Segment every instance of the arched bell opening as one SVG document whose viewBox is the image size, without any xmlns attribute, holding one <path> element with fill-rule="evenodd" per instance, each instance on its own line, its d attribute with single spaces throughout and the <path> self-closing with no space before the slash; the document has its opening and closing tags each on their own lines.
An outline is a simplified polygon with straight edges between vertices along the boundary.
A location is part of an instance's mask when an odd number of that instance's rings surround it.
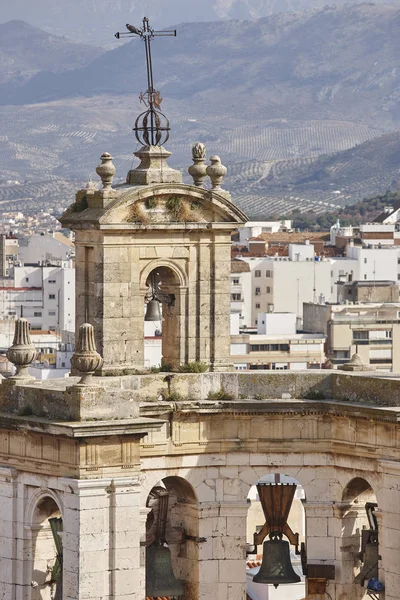
<svg viewBox="0 0 400 600">
<path fill-rule="evenodd" d="M 147 499 L 146 505 L 150 510 L 147 517 L 146 528 L 146 598 L 168 597 L 183 600 L 196 600 L 198 596 L 198 546 L 199 542 L 198 533 L 198 504 L 196 495 L 191 485 L 182 478 L 173 476 L 165 478 L 152 488 Z"/>
<path fill-rule="evenodd" d="M 277 473 L 264 476 L 250 488 L 247 498 L 249 505 L 247 516 L 246 555 L 246 596 L 252 600 L 261 600 L 275 597 L 277 587 L 284 586 L 284 594 L 281 590 L 278 596 L 289 600 L 305 597 L 305 580 L 302 567 L 302 548 L 304 555 L 306 538 L 305 525 L 305 515 L 303 504 L 305 497 L 305 490 L 296 479 L 284 474 Z"/>
<path fill-rule="evenodd" d="M 368 481 L 363 478 L 356 477 L 347 484 L 343 492 L 342 503 L 342 592 L 357 600 L 370 598 L 367 588 L 369 581 L 371 591 L 379 591 L 379 572 L 378 568 L 379 554 L 379 535 L 376 511 L 378 507 L 375 493 Z"/>
<path fill-rule="evenodd" d="M 63 556 L 62 543 L 62 516 L 58 505 L 52 497 L 45 497 L 39 501 L 34 511 L 31 528 L 32 532 L 32 571 L 30 579 L 31 584 L 31 600 L 63 600 L 62 583 Z"/>
<path fill-rule="evenodd" d="M 170 268 L 166 266 L 158 266 L 151 271 L 146 280 L 147 291 L 145 295 L 144 320 L 145 350 L 145 367 L 158 367 L 162 364 L 177 367 L 181 362 L 181 340 L 182 334 L 181 287 L 178 275 Z"/>
</svg>

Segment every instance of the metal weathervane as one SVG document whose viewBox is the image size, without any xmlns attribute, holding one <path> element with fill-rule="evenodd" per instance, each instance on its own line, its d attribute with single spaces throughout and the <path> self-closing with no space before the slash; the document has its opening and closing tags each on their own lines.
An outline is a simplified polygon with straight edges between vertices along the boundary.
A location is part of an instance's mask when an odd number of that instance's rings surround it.
<svg viewBox="0 0 400 600">
<path fill-rule="evenodd" d="M 139 36 L 145 42 L 148 86 L 147 91 L 140 94 L 139 98 L 146 106 L 147 110 L 139 115 L 136 121 L 133 129 L 138 142 L 145 145 L 162 145 L 168 140 L 170 128 L 169 122 L 165 115 L 161 112 L 160 107 L 162 100 L 160 92 L 154 89 L 151 50 L 151 41 L 157 36 L 176 36 L 176 30 L 164 31 L 156 31 L 151 28 L 148 17 L 143 17 L 143 28 L 137 28 L 129 24 L 125 25 L 129 32 L 116 32 L 115 38 Z"/>
</svg>

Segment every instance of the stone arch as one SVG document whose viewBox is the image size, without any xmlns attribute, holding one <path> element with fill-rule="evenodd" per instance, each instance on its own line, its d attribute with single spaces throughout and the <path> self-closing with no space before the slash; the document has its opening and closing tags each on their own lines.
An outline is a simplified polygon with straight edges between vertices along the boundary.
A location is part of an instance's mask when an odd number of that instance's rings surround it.
<svg viewBox="0 0 400 600">
<path fill-rule="evenodd" d="M 161 362 L 177 368 L 184 361 L 186 345 L 185 340 L 187 336 L 188 326 L 187 322 L 186 299 L 187 294 L 186 277 L 182 269 L 172 260 L 156 259 L 147 264 L 141 273 L 140 282 L 144 309 L 149 299 L 148 295 L 154 285 L 161 285 L 157 288 L 161 293 L 158 299 L 162 302 L 158 304 L 160 319 L 156 319 L 158 328 L 161 332 Z M 154 335 L 154 325 L 145 322 L 145 327 L 150 325 L 150 330 L 146 335 Z M 145 349 L 145 360 L 147 360 Z"/>
<path fill-rule="evenodd" d="M 175 275 L 179 281 L 179 285 L 183 287 L 187 287 L 188 283 L 187 276 L 185 272 L 174 260 L 168 259 L 156 258 L 147 263 L 140 273 L 140 289 L 145 292 L 147 289 L 146 283 L 152 271 L 158 268 L 163 268 L 161 267 L 169 268 Z"/>
<path fill-rule="evenodd" d="M 170 553 L 172 569 L 176 578 L 184 583 L 184 600 L 193 600 L 198 597 L 198 546 L 197 542 L 198 532 L 198 504 L 195 490 L 187 480 L 178 476 L 168 475 L 153 486 L 148 495 L 146 506 L 151 509 L 147 516 L 146 529 L 146 546 L 157 545 L 157 522 L 159 518 L 159 493 L 168 492 L 168 511 L 166 525 L 166 540 Z M 146 563 L 146 573 L 151 576 L 153 565 Z M 151 558 L 149 553 L 145 562 Z"/>
<path fill-rule="evenodd" d="M 247 515 L 247 522 L 246 545 L 249 550 L 254 553 L 249 555 L 247 575 L 247 588 L 249 592 L 254 591 L 258 584 L 253 584 L 252 577 L 257 574 L 259 569 L 259 562 L 268 545 L 264 546 L 264 542 L 270 542 L 268 534 L 262 541 L 258 541 L 255 535 L 263 529 L 266 521 L 262 504 L 257 488 L 257 484 L 270 484 L 274 486 L 288 485 L 297 485 L 287 520 L 287 524 L 291 531 L 287 531 L 283 537 L 283 542 L 290 542 L 289 549 L 291 561 L 297 577 L 303 577 L 301 561 L 299 552 L 301 545 L 306 539 L 304 502 L 306 497 L 304 488 L 296 477 L 287 474 L 287 468 L 274 466 L 266 475 L 261 475 L 256 484 L 251 486 L 248 496 L 249 508 Z M 296 591 L 300 596 L 305 590 L 304 582 L 299 581 L 296 585 Z"/>
<path fill-rule="evenodd" d="M 25 578 L 30 586 L 30 600 L 49 600 L 62 598 L 62 564 L 61 568 L 61 574 L 57 574 L 57 551 L 49 519 L 56 518 L 62 518 L 63 505 L 61 499 L 57 493 L 49 489 L 42 488 L 35 491 L 31 497 L 26 512 L 26 523 L 29 534 L 25 544 L 26 556 L 31 557 L 24 563 Z"/>
</svg>

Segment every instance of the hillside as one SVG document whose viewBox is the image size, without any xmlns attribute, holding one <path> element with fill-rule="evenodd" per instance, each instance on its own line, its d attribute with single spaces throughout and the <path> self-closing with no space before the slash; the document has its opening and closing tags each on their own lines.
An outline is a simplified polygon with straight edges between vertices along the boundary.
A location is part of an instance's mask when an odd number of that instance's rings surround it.
<svg viewBox="0 0 400 600">
<path fill-rule="evenodd" d="M 60 4 L 51 0 L 15 0 L 3 3 L 0 19 L 4 21 L 23 18 L 30 23 L 49 30 L 60 35 L 64 35 L 82 42 L 90 41 L 95 44 L 112 44 L 112 34 L 128 21 L 137 24 L 146 14 L 158 28 L 165 27 L 175 23 L 203 21 L 212 21 L 222 19 L 258 19 L 274 13 L 321 8 L 326 5 L 326 0 L 204 0 L 200 3 L 186 0 L 146 0 L 79 0 L 69 0 L 68 9 L 60 10 Z M 344 4 L 335 0 L 331 0 L 330 4 Z M 358 0 L 348 0 L 348 4 L 354 4 Z M 392 4 L 399 4 L 398 0 L 392 0 Z M 379 4 L 385 0 L 378 0 Z"/>
<path fill-rule="evenodd" d="M 49 71 L 54 73 L 85 66 L 102 53 L 102 49 L 75 42 L 47 33 L 40 29 L 32 26 L 23 21 L 16 21 L 0 24 L 0 82 L 15 81 L 17 85 L 40 71 Z"/>
<path fill-rule="evenodd" d="M 390 206 L 399 202 L 400 198 L 400 192 L 395 192 L 387 191 L 386 193 L 372 198 L 367 198 L 350 206 L 346 206 L 339 210 L 328 212 L 320 216 L 313 211 L 302 213 L 296 209 L 291 212 L 280 216 L 280 218 L 291 219 L 293 227 L 305 230 L 326 230 L 339 220 L 342 226 L 352 225 L 355 226 L 365 223 L 373 222 L 384 209 L 386 206 Z"/>
<path fill-rule="evenodd" d="M 400 71 L 397 64 L 400 51 L 400 10 L 394 6 L 363 4 L 336 8 L 327 7 L 315 12 L 281 13 L 255 21 L 233 21 L 186 24 L 178 27 L 178 38 L 157 39 L 153 45 L 155 81 L 169 105 L 189 104 L 195 117 L 217 113 L 241 116 L 245 110 L 249 118 L 324 119 L 341 119 L 357 121 L 371 126 L 393 128 L 400 122 Z M 59 74 L 41 72 L 23 86 L 0 86 L 1 104 L 41 102 L 79 96 L 134 94 L 135 98 L 146 86 L 143 45 L 135 39 L 101 55 L 86 67 Z"/>
<path fill-rule="evenodd" d="M 289 192 L 296 190 L 296 194 L 314 197 L 316 195 L 329 195 L 342 205 L 349 203 L 377 192 L 382 192 L 391 187 L 397 187 L 400 180 L 400 131 L 375 138 L 353 148 L 330 155 L 323 155 L 311 160 L 287 161 L 275 164 L 266 177 L 258 183 L 258 187 L 271 192 L 278 190 L 282 193 Z"/>
</svg>

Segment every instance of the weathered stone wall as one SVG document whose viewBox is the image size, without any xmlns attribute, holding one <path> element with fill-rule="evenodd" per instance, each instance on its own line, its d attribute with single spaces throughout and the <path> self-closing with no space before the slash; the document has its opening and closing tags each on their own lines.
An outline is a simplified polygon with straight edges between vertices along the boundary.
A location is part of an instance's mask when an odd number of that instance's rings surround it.
<svg viewBox="0 0 400 600">
<path fill-rule="evenodd" d="M 92 386 L 78 386 L 79 378 L 71 377 L 67 379 L 21 383 L 16 384 L 10 380 L 4 380 L 0 386 L 0 411 L 70 421 L 92 419 L 113 419 L 134 418 L 138 416 L 140 403 L 151 403 L 156 404 L 162 400 L 178 403 L 190 401 L 199 401 L 213 403 L 217 409 L 219 400 L 276 400 L 294 400 L 327 401 L 333 405 L 335 400 L 355 404 L 394 407 L 400 406 L 399 382 L 395 379 L 362 374 L 347 374 L 343 372 L 322 370 L 315 372 L 287 372 L 283 373 L 259 372 L 242 372 L 187 374 L 162 373 L 149 375 L 132 375 L 116 377 L 94 377 Z"/>
</svg>

